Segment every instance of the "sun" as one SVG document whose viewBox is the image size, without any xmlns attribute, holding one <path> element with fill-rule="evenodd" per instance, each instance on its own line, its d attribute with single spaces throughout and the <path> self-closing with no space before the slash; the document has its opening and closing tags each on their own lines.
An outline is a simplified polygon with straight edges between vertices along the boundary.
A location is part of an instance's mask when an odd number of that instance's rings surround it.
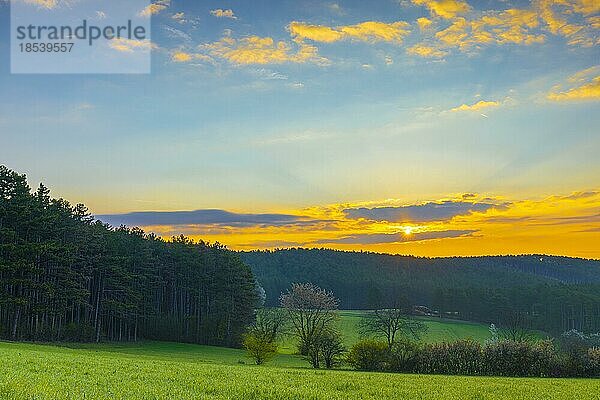
<svg viewBox="0 0 600 400">
<path fill-rule="evenodd" d="M 404 226 L 403 230 L 406 236 L 407 235 L 411 235 L 414 228 L 409 226 L 405 227 Z"/>
</svg>

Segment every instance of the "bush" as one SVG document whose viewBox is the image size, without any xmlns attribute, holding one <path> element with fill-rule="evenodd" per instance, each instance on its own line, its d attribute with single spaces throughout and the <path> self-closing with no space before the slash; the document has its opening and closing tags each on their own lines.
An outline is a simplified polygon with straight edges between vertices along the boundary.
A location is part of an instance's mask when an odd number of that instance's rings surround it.
<svg viewBox="0 0 600 400">
<path fill-rule="evenodd" d="M 588 348 L 585 366 L 586 375 L 594 377 L 600 377 L 600 347 Z"/>
<path fill-rule="evenodd" d="M 585 348 L 578 340 L 568 353 L 558 351 L 552 340 L 529 342 L 508 340 L 490 341 L 483 346 L 472 340 L 461 340 L 450 343 L 436 343 L 423 345 L 404 339 L 393 344 L 391 349 L 387 349 L 387 343 L 371 340 L 362 341 L 353 346 L 348 356 L 348 362 L 356 369 L 370 371 L 410 372 L 427 374 L 468 375 L 481 375 L 527 377 L 565 377 L 569 376 L 580 377 L 600 377 L 600 347 Z"/>
<path fill-rule="evenodd" d="M 560 343 L 562 350 L 566 353 L 563 357 L 560 372 L 562 376 L 596 376 L 600 375 L 600 371 L 598 368 L 598 354 L 600 346 L 600 334 L 585 334 L 574 330 L 563 333 Z"/>
<path fill-rule="evenodd" d="M 254 358 L 256 364 L 260 365 L 269 360 L 274 356 L 277 350 L 277 344 L 266 337 L 262 335 L 258 335 L 254 333 L 249 333 L 243 336 L 243 346 L 248 352 L 251 357 Z"/>
<path fill-rule="evenodd" d="M 517 341 L 505 340 L 495 343 L 491 343 L 484 347 L 483 352 L 483 362 L 486 374 L 497 376 L 544 377 L 561 374 L 560 359 L 558 358 L 556 350 L 552 341 L 547 340 L 535 342 L 523 342 Z"/>
<path fill-rule="evenodd" d="M 389 351 L 388 360 L 388 370 L 394 372 L 417 372 L 417 366 L 421 348 L 418 342 L 417 342 L 404 338 L 394 343 Z"/>
<path fill-rule="evenodd" d="M 341 334 L 336 330 L 328 330 L 320 335 L 319 342 L 319 351 L 326 368 L 330 369 L 341 363 L 341 357 L 344 353 L 346 351 Z"/>
<path fill-rule="evenodd" d="M 449 343 L 440 343 L 425 345 L 419 357 L 418 371 L 422 373 L 460 375 L 474 375 L 481 374 L 483 369 L 482 354 L 481 344 L 470 339 Z"/>
<path fill-rule="evenodd" d="M 357 370 L 368 371 L 385 371 L 388 367 L 389 356 L 387 343 L 375 340 L 363 340 L 353 345 L 349 352 L 347 359 L 348 363 Z"/>
</svg>

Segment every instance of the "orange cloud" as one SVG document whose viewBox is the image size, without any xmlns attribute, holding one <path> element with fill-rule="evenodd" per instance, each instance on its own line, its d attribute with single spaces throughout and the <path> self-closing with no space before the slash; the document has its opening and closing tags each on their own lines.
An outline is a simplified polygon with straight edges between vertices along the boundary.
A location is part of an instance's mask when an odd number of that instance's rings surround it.
<svg viewBox="0 0 600 400">
<path fill-rule="evenodd" d="M 192 60 L 194 58 L 191 54 L 180 51 L 178 51 L 172 54 L 172 61 L 177 62 L 187 62 Z"/>
<path fill-rule="evenodd" d="M 413 4 L 424 6 L 429 9 L 433 16 L 438 16 L 446 19 L 450 19 L 454 18 L 459 15 L 467 13 L 471 8 L 465 1 L 459 0 L 413 0 Z"/>
<path fill-rule="evenodd" d="M 301 39 L 307 39 L 318 42 L 329 43 L 338 41 L 345 37 L 343 33 L 333 28 L 327 26 L 306 24 L 298 22 L 293 22 L 289 24 L 288 28 L 292 36 Z"/>
<path fill-rule="evenodd" d="M 319 56 L 316 47 L 303 43 L 299 43 L 296 50 L 293 50 L 291 45 L 283 41 L 276 42 L 273 38 L 267 37 L 252 36 L 240 39 L 236 39 L 229 37 L 224 37 L 219 41 L 202 46 L 207 51 L 213 56 L 224 59 L 234 64 L 244 65 L 249 64 L 269 64 L 292 63 L 308 63 L 327 64 L 328 60 Z"/>
<path fill-rule="evenodd" d="M 427 30 L 431 26 L 433 22 L 430 19 L 423 17 L 417 19 L 417 23 L 419 27 L 420 30 L 423 31 Z"/>
<path fill-rule="evenodd" d="M 488 108 L 497 107 L 501 104 L 500 103 L 496 101 L 485 101 L 481 100 L 471 105 L 463 104 L 457 107 L 451 109 L 450 111 L 454 112 L 469 111 L 479 111 Z"/>
<path fill-rule="evenodd" d="M 430 46 L 421 44 L 417 44 L 407 48 L 407 54 L 420 56 L 426 58 L 439 58 L 444 56 L 448 53 L 437 48 Z"/>
<path fill-rule="evenodd" d="M 592 190 L 538 199 L 508 199 L 500 196 L 460 194 L 429 202 L 412 204 L 392 199 L 381 202 L 335 204 L 279 213 L 257 214 L 242 214 L 213 210 L 190 212 L 157 213 L 157 221 L 180 221 L 173 225 L 151 225 L 153 213 L 143 213 L 143 218 L 148 219 L 145 229 L 166 237 L 183 233 L 194 238 L 224 243 L 234 249 L 246 249 L 300 246 L 307 247 L 327 247 L 349 250 L 362 250 L 431 256 L 540 253 L 600 258 L 600 250 L 597 245 L 600 235 L 600 191 Z M 186 223 L 181 214 L 201 219 Z M 129 213 L 128 218 L 137 216 Z"/>
<path fill-rule="evenodd" d="M 121 38 L 109 40 L 109 46 L 113 49 L 122 52 L 130 53 L 136 51 L 149 51 L 159 47 L 148 39 L 140 40 Z"/>
<path fill-rule="evenodd" d="M 237 18 L 234 13 L 233 10 L 229 9 L 223 10 L 225 9 L 216 9 L 210 11 L 211 14 L 216 17 L 221 18 L 238 19 Z"/>
<path fill-rule="evenodd" d="M 595 101 L 600 100 L 600 75 L 598 74 L 600 70 L 600 66 L 595 66 L 579 72 L 569 77 L 567 81 L 572 87 L 566 90 L 560 91 L 560 85 L 555 87 L 553 91 L 547 94 L 547 99 L 554 101 L 579 101 L 590 100 Z"/>
<path fill-rule="evenodd" d="M 26 3 L 40 6 L 40 7 L 48 9 L 52 9 L 56 7 L 58 5 L 58 1 L 56 0 L 25 0 Z"/>
<path fill-rule="evenodd" d="M 368 21 L 357 24 L 342 26 L 332 27 L 321 25 L 314 25 L 297 22 L 292 22 L 288 27 L 291 35 L 298 41 L 306 39 L 317 42 L 330 43 L 346 39 L 353 39 L 368 42 L 392 42 L 401 43 L 406 36 L 410 33 L 408 23 L 403 21 L 388 23 L 373 21 Z"/>
<path fill-rule="evenodd" d="M 157 14 L 164 10 L 170 6 L 170 0 L 160 0 L 153 3 L 152 3 L 146 7 L 141 11 L 140 11 L 139 15 L 145 17 L 149 17 L 153 15 Z"/>
</svg>

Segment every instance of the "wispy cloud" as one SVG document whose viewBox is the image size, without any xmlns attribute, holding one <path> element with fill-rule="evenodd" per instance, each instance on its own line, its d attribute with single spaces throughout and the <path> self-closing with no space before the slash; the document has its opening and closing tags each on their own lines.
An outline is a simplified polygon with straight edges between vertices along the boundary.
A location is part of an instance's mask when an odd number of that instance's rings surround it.
<svg viewBox="0 0 600 400">
<path fill-rule="evenodd" d="M 422 204 L 393 207 L 355 208 L 350 208 L 343 210 L 346 217 L 353 219 L 365 219 L 375 221 L 402 222 L 427 222 L 448 220 L 459 215 L 467 215 L 476 212 L 484 212 L 499 205 L 488 203 L 478 203 L 455 201 L 448 201 L 439 202 L 430 202 Z"/>
<path fill-rule="evenodd" d="M 307 217 L 287 214 L 260 214 L 238 213 L 215 209 L 208 209 L 204 210 L 189 211 L 141 212 L 134 212 L 126 214 L 101 215 L 97 216 L 98 219 L 113 226 L 125 225 L 130 226 L 153 226 L 176 225 L 184 226 L 195 225 L 220 225 L 236 227 L 254 226 L 258 225 L 265 226 L 284 226 L 298 224 L 304 224 L 314 222 L 311 218 Z"/>
<path fill-rule="evenodd" d="M 288 28 L 292 36 L 297 40 L 302 40 L 306 39 L 317 42 L 331 43 L 346 39 L 353 39 L 366 42 L 389 42 L 402 43 L 403 39 L 410 33 L 408 22 L 400 21 L 391 23 L 387 23 L 375 21 L 367 21 L 358 24 L 332 27 L 321 25 L 316 25 L 299 22 L 293 22 L 289 24 Z"/>
<path fill-rule="evenodd" d="M 158 48 L 156 44 L 152 42 L 148 39 L 141 40 L 121 38 L 109 40 L 109 46 L 113 49 L 122 52 L 129 53 L 137 51 L 149 51 Z"/>
<path fill-rule="evenodd" d="M 450 19 L 458 16 L 459 15 L 467 13 L 471 8 L 465 1 L 459 0 L 412 0 L 415 5 L 419 5 L 424 6 L 429 9 L 431 13 L 434 17 L 438 16 L 443 18 Z"/>
<path fill-rule="evenodd" d="M 352 244 L 359 245 L 380 244 L 401 243 L 440 239 L 445 239 L 469 236 L 478 231 L 474 230 L 448 230 L 446 231 L 433 231 L 407 234 L 403 232 L 386 234 L 359 234 L 333 239 L 323 239 L 316 242 L 318 244 Z"/>
<path fill-rule="evenodd" d="M 319 56 L 317 48 L 304 43 L 300 43 L 294 46 L 284 41 L 276 41 L 270 37 L 249 36 L 244 38 L 238 39 L 230 37 L 225 37 L 218 41 L 201 46 L 201 49 L 207 52 L 211 55 L 228 61 L 233 64 L 244 65 L 259 64 L 257 65 L 291 63 L 314 63 L 324 65 L 329 63 L 326 58 Z"/>
<path fill-rule="evenodd" d="M 145 17 L 149 17 L 153 15 L 155 15 L 166 9 L 170 6 L 170 0 L 160 0 L 155 2 L 154 2 L 144 8 L 144 9 L 139 12 L 139 16 Z"/>
<path fill-rule="evenodd" d="M 547 99 L 554 101 L 571 101 L 600 100 L 600 66 L 595 66 L 578 72 L 569 77 L 565 85 L 556 85 L 551 92 L 547 94 Z M 563 89 L 563 86 L 567 86 L 568 87 Z"/>
<path fill-rule="evenodd" d="M 501 103 L 497 101 L 486 101 L 482 100 L 470 105 L 466 104 L 463 104 L 450 110 L 452 112 L 475 111 L 480 111 L 484 109 L 499 107 Z"/>
<path fill-rule="evenodd" d="M 231 9 L 215 9 L 210 11 L 210 13 L 214 16 L 218 18 L 222 18 L 237 19 L 237 17 Z"/>
<path fill-rule="evenodd" d="M 25 3 L 39 6 L 39 7 L 47 9 L 52 9 L 57 7 L 58 5 L 58 0 L 23 0 Z"/>
<path fill-rule="evenodd" d="M 430 58 L 439 58 L 443 57 L 449 53 L 433 46 L 428 45 L 424 44 L 417 44 L 407 48 L 406 53 L 412 55 L 416 55 L 421 57 Z"/>
</svg>

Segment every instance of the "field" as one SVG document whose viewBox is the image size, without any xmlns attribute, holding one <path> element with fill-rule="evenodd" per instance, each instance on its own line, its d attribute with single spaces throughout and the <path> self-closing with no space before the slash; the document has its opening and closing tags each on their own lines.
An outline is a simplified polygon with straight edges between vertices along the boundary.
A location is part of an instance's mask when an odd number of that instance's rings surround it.
<svg viewBox="0 0 600 400">
<path fill-rule="evenodd" d="M 293 340 L 287 338 L 282 344 L 279 355 L 265 366 L 255 366 L 242 350 L 166 342 L 142 342 L 134 344 L 87 344 L 49 345 L 0 342 L 0 399 L 158 399 L 166 398 L 189 399 L 391 399 L 570 399 L 600 399 L 600 381 L 580 379 L 540 379 L 430 376 L 315 370 L 309 369 L 306 361 L 293 354 L 295 350 Z M 472 323 L 424 318 L 429 330 L 422 340 L 429 341 L 450 340 L 469 337 L 482 342 L 489 336 L 486 325 Z M 357 326 L 361 313 L 354 311 L 342 311 L 339 325 L 348 346 L 358 340 Z"/>
<path fill-rule="evenodd" d="M 600 399 L 600 381 L 579 379 L 536 379 L 428 376 L 316 370 L 270 366 L 237 365 L 235 350 L 225 350 L 202 346 L 161 343 L 145 343 L 141 346 L 109 345 L 74 348 L 17 343 L 0 343 L 0 399 L 156 399 L 160 398 L 195 399 L 383 399 L 528 399 Z"/>
<path fill-rule="evenodd" d="M 420 320 L 424 322 L 427 327 L 427 331 L 420 340 L 425 342 L 455 341 L 453 340 L 470 338 L 478 341 L 482 343 L 491 336 L 487 325 L 471 322 L 425 317 L 419 317 Z M 347 310 L 339 312 L 340 318 L 338 322 L 338 326 L 344 338 L 345 344 L 348 348 L 362 337 L 359 333 L 359 322 L 363 314 L 361 311 L 354 311 Z M 280 353 L 293 354 L 296 348 L 294 340 L 290 338 L 286 338 L 280 346 Z"/>
</svg>

